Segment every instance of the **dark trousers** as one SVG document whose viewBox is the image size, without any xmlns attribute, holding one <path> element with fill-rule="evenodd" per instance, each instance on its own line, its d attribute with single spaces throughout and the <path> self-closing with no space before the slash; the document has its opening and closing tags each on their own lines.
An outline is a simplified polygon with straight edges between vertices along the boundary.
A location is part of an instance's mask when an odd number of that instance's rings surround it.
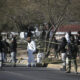
<svg viewBox="0 0 80 80">
<path fill-rule="evenodd" d="M 68 57 L 69 61 L 68 62 L 68 71 L 71 71 L 71 62 L 75 63 L 74 64 L 75 72 L 77 72 L 77 64 L 76 57 L 71 58 L 73 57 Z"/>
</svg>

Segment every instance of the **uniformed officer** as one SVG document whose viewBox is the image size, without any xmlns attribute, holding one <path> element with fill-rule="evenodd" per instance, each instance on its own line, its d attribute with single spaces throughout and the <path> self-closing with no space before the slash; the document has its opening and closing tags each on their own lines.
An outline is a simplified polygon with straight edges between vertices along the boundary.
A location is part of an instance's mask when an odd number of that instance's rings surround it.
<svg viewBox="0 0 80 80">
<path fill-rule="evenodd" d="M 53 41 L 54 42 L 55 42 L 53 45 L 54 52 L 55 56 L 55 58 L 58 58 L 58 51 L 57 53 L 58 48 L 58 44 L 54 44 L 58 42 L 56 38 L 54 36 Z"/>
<path fill-rule="evenodd" d="M 9 44 L 7 42 L 5 38 L 2 42 L 3 44 L 3 53 L 2 58 L 3 56 L 3 62 L 7 62 L 7 56 Z"/>
<path fill-rule="evenodd" d="M 75 42 L 74 36 L 72 36 L 70 40 L 71 40 L 71 43 L 68 43 L 68 51 L 67 49 L 68 53 L 67 51 L 68 59 L 69 59 L 68 62 L 68 68 L 67 73 L 70 73 L 71 71 L 71 61 L 75 62 L 74 63 L 75 69 L 76 74 L 77 72 L 77 60 L 76 62 L 78 48 Z"/>
<path fill-rule="evenodd" d="M 61 70 L 66 71 L 66 46 L 67 42 L 64 36 L 61 41 L 61 43 L 59 49 L 59 50 L 61 53 L 62 62 L 64 62 L 62 64 L 63 68 L 61 68 Z"/>
<path fill-rule="evenodd" d="M 13 66 L 17 66 L 15 65 L 16 61 L 16 57 L 17 47 L 17 43 L 16 36 L 14 34 L 11 40 L 10 47 L 11 57 L 11 61 L 13 64 Z"/>
<path fill-rule="evenodd" d="M 29 37 L 28 35 L 27 39 L 28 43 L 27 48 L 28 62 L 28 67 L 32 67 L 30 66 L 34 67 L 35 65 L 34 53 L 36 52 L 36 46 L 35 41 L 32 40 L 30 35 Z"/>
<path fill-rule="evenodd" d="M 78 55 L 80 59 L 80 31 L 78 31 L 78 33 L 76 37 L 76 41 L 78 46 Z"/>
</svg>

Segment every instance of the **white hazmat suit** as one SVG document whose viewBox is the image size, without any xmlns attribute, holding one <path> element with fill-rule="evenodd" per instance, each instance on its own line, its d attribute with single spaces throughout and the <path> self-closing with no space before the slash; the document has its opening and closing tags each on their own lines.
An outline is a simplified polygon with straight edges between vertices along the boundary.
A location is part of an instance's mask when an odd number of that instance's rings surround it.
<svg viewBox="0 0 80 80">
<path fill-rule="evenodd" d="M 31 66 L 35 66 L 35 64 L 34 53 L 36 50 L 36 45 L 34 41 L 29 42 L 31 43 L 28 42 L 27 50 L 28 56 L 28 66 L 31 65 Z"/>
</svg>

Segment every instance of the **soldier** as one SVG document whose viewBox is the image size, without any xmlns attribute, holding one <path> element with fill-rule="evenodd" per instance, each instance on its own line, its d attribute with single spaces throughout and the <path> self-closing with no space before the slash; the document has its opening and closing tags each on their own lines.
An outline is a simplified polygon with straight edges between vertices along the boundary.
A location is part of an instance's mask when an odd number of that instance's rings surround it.
<svg viewBox="0 0 80 80">
<path fill-rule="evenodd" d="M 45 38 L 46 32 L 44 28 L 42 31 L 41 38 L 43 41 Z"/>
<path fill-rule="evenodd" d="M 61 68 L 62 71 L 66 71 L 66 46 L 67 42 L 65 38 L 66 37 L 63 37 L 60 45 L 59 50 L 61 53 L 61 57 L 63 62 L 62 66 L 63 64 L 63 68 Z"/>
<path fill-rule="evenodd" d="M 5 38 L 2 42 L 3 44 L 3 62 L 6 62 L 7 60 L 7 56 L 9 44 L 7 42 Z"/>
<path fill-rule="evenodd" d="M 15 36 L 14 34 L 11 40 L 10 46 L 11 58 L 11 63 L 12 61 L 14 68 L 16 66 L 15 62 L 16 64 L 16 58 L 17 46 L 17 41 Z"/>
<path fill-rule="evenodd" d="M 78 33 L 76 37 L 76 41 L 78 46 L 78 55 L 80 59 L 80 31 L 78 31 Z"/>
<path fill-rule="evenodd" d="M 67 55 L 69 60 L 68 61 L 68 68 L 67 73 L 70 73 L 71 71 L 71 61 L 75 62 L 74 63 L 75 69 L 76 74 L 77 72 L 77 60 L 76 62 L 78 48 L 77 47 L 76 43 L 75 42 L 74 36 L 73 35 L 70 39 L 71 43 L 68 43 L 68 48 L 67 52 L 68 50 Z"/>
<path fill-rule="evenodd" d="M 2 39 L 1 33 L 0 36 L 0 68 L 2 68 L 2 52 L 3 48 Z"/>
<path fill-rule="evenodd" d="M 28 61 L 28 67 L 32 67 L 30 66 L 34 67 L 35 65 L 34 52 L 35 54 L 36 49 L 36 45 L 34 41 L 32 39 L 31 41 L 31 36 L 29 34 L 27 38 L 28 44 L 27 49 Z"/>
<path fill-rule="evenodd" d="M 58 58 L 58 50 L 57 52 L 58 48 L 58 43 L 57 45 L 58 42 L 56 38 L 54 36 L 53 41 L 54 42 L 55 42 L 53 45 L 54 52 L 55 56 L 55 58 Z"/>
</svg>

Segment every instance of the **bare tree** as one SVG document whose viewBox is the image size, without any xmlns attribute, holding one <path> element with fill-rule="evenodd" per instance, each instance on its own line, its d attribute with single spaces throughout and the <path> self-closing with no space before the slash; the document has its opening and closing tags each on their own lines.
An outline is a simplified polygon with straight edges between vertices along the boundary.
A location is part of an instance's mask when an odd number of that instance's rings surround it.
<svg viewBox="0 0 80 80">
<path fill-rule="evenodd" d="M 50 42 L 52 41 L 53 38 L 54 38 L 55 34 L 58 29 L 63 24 L 63 21 L 65 20 L 66 12 L 69 5 L 70 5 L 70 0 L 62 0 L 65 1 L 65 5 L 64 6 L 62 6 L 61 11 L 58 11 L 59 13 L 56 13 L 56 11 L 58 6 L 61 7 L 57 4 L 57 0 L 54 0 L 55 5 L 51 6 L 51 2 L 50 2 L 51 0 L 47 0 L 47 5 L 48 5 L 48 8 L 47 9 L 48 9 L 49 21 L 51 23 L 52 26 L 49 28 L 48 33 L 46 34 L 45 41 L 47 40 L 47 37 L 49 33 L 52 29 L 54 27 L 54 32 L 53 32 L 53 35 L 52 38 L 49 40 L 49 43 L 47 47 L 46 42 L 45 42 L 45 47 L 46 49 L 45 49 L 45 52 L 46 52 L 46 57 L 48 57 L 50 51 L 50 45 L 51 43 Z M 62 4 L 63 5 L 63 4 Z M 59 9 L 58 10 L 59 10 Z"/>
</svg>

